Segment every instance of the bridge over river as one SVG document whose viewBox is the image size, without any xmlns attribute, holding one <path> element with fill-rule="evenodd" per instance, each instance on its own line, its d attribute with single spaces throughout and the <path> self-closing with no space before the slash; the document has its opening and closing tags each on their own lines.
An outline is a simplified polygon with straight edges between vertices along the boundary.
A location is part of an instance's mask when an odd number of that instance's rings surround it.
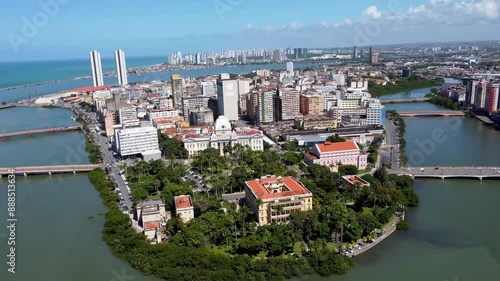
<svg viewBox="0 0 500 281">
<path fill-rule="evenodd" d="M 70 127 L 51 128 L 43 129 L 30 130 L 24 131 L 12 132 L 0 134 L 0 138 L 5 138 L 18 136 L 39 134 L 46 133 L 51 133 L 69 131 L 79 130 L 82 129 L 82 126 L 72 126 Z"/>
<path fill-rule="evenodd" d="M 465 116 L 465 113 L 461 111 L 445 110 L 439 110 L 435 111 L 404 111 L 398 112 L 401 117 L 434 117 L 438 116 L 445 117 L 456 117 Z"/>
<path fill-rule="evenodd" d="M 466 178 L 483 180 L 484 179 L 500 179 L 500 167 L 479 167 L 475 166 L 473 167 L 417 167 L 394 169 L 389 170 L 390 173 L 401 175 L 408 175 L 414 178 L 437 178 L 441 179 L 454 178 Z"/>
<path fill-rule="evenodd" d="M 84 164 L 80 165 L 64 165 L 42 166 L 38 166 L 16 167 L 8 167 L 0 168 L 0 177 L 5 176 L 10 174 L 21 175 L 28 176 L 26 175 L 41 174 L 47 174 L 51 175 L 51 174 L 87 172 L 88 172 L 96 168 L 104 168 L 104 164 Z"/>
<path fill-rule="evenodd" d="M 391 103 L 403 103 L 422 102 L 426 102 L 430 100 L 432 98 L 428 97 L 421 97 L 419 98 L 409 98 L 391 99 L 381 99 L 380 102 L 384 104 Z"/>
</svg>

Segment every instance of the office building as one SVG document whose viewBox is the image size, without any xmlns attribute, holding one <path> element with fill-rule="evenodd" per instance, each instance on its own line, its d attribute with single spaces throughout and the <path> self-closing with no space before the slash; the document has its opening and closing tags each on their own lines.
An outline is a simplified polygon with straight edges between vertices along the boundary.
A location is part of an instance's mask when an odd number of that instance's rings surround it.
<svg viewBox="0 0 500 281">
<path fill-rule="evenodd" d="M 115 148 L 119 155 L 124 156 L 139 155 L 140 153 L 146 162 L 152 159 L 160 159 L 161 153 L 159 149 L 158 136 L 157 129 L 151 126 L 152 127 L 144 127 L 120 129 L 115 132 Z"/>
<path fill-rule="evenodd" d="M 165 108 L 161 109 L 152 109 L 148 110 L 147 115 L 148 120 L 152 121 L 159 118 L 168 118 L 175 117 L 180 115 L 178 110 L 173 108 Z"/>
<path fill-rule="evenodd" d="M 336 142 L 338 143 L 325 142 L 321 144 L 317 144 L 312 147 L 311 152 L 306 154 L 304 158 L 304 162 L 306 165 L 317 164 L 325 166 L 329 168 L 334 172 L 338 172 L 338 165 L 353 165 L 360 169 L 366 169 L 367 165 L 367 155 L 361 152 L 361 151 L 355 141 L 347 141 L 345 142 Z"/>
<path fill-rule="evenodd" d="M 184 95 L 183 84 L 183 78 L 179 74 L 175 74 L 171 76 L 171 86 L 172 90 L 173 102 L 175 108 L 180 108 L 182 103 L 182 99 Z"/>
<path fill-rule="evenodd" d="M 290 176 L 284 177 L 279 177 L 270 175 L 253 180 L 245 182 L 245 200 L 248 206 L 253 210 L 256 217 L 257 223 L 261 226 L 273 223 L 279 223 L 288 221 L 291 214 L 301 211 L 307 211 L 312 210 L 313 195 L 301 182 Z"/>
<path fill-rule="evenodd" d="M 119 116 L 120 124 L 124 124 L 125 122 L 138 119 L 138 113 L 136 108 L 122 108 L 117 112 L 119 112 Z"/>
<path fill-rule="evenodd" d="M 118 50 L 116 51 L 115 52 L 115 58 L 117 77 L 118 81 L 118 85 L 123 86 L 127 85 L 128 84 L 127 75 L 127 71 L 124 52 L 122 50 Z"/>
<path fill-rule="evenodd" d="M 402 77 L 407 78 L 411 77 L 412 73 L 411 72 L 411 68 L 409 67 L 407 67 L 403 69 L 402 72 Z"/>
<path fill-rule="evenodd" d="M 213 109 L 217 109 L 217 100 L 213 98 L 209 97 L 201 96 L 190 96 L 188 97 L 183 97 L 182 100 L 182 115 L 186 121 L 189 120 L 189 115 L 190 111 L 195 110 L 198 108 L 202 107 L 209 108 L 213 111 L 215 116 L 217 111 Z M 213 105 L 211 105 L 210 102 L 211 100 L 216 103 Z"/>
<path fill-rule="evenodd" d="M 222 73 L 217 81 L 217 88 L 218 114 L 225 116 L 228 120 L 233 121 L 238 120 L 239 115 L 238 112 L 239 111 L 238 106 L 239 101 L 238 90 L 238 81 L 229 79 L 229 75 L 223 75 Z"/>
<path fill-rule="evenodd" d="M 96 87 L 104 86 L 103 77 L 100 54 L 98 51 L 91 51 L 90 54 L 91 72 L 92 74 L 93 86 Z"/>
<path fill-rule="evenodd" d="M 355 60 L 358 58 L 358 50 L 356 46 L 353 47 L 352 59 Z"/>
<path fill-rule="evenodd" d="M 175 212 L 176 216 L 182 220 L 185 223 L 189 222 L 190 220 L 194 218 L 194 208 L 192 200 L 190 195 L 183 195 L 179 196 L 175 196 L 174 198 L 175 206 Z"/>
<path fill-rule="evenodd" d="M 104 120 L 105 126 L 105 130 L 106 136 L 108 139 L 112 139 L 114 137 L 115 129 L 114 131 L 114 126 L 116 123 L 115 113 L 111 111 L 106 111 Z"/>
<path fill-rule="evenodd" d="M 308 130 L 312 129 L 317 130 L 337 128 L 338 124 L 338 122 L 336 118 L 319 117 L 302 117 L 304 118 L 299 118 L 295 119 L 294 124 L 295 128 L 303 130 Z"/>
</svg>

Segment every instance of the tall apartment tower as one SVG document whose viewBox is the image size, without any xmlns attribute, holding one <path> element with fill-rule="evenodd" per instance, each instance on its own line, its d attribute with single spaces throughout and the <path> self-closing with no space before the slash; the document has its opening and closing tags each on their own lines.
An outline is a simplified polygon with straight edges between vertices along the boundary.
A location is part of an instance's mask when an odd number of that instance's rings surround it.
<svg viewBox="0 0 500 281">
<path fill-rule="evenodd" d="M 355 60 L 358 58 L 358 51 L 356 46 L 353 47 L 352 59 Z"/>
<path fill-rule="evenodd" d="M 125 55 L 123 51 L 121 50 L 116 50 L 114 54 L 115 54 L 116 69 L 118 81 L 118 85 L 123 86 L 127 85 L 128 84 L 127 75 L 127 70 L 125 60 Z"/>
<path fill-rule="evenodd" d="M 374 64 L 378 63 L 379 55 L 376 51 L 374 47 L 370 47 L 369 49 L 369 53 L 370 59 L 369 58 L 370 64 Z"/>
<path fill-rule="evenodd" d="M 91 53 L 90 51 L 90 56 L 91 70 L 92 74 L 93 86 L 95 87 L 104 86 L 103 77 L 100 54 L 98 51 L 92 51 Z"/>
<path fill-rule="evenodd" d="M 175 74 L 171 76 L 171 86 L 172 90 L 173 102 L 174 107 L 178 108 L 182 106 L 183 90 L 183 80 L 182 76 L 178 74 Z"/>
</svg>

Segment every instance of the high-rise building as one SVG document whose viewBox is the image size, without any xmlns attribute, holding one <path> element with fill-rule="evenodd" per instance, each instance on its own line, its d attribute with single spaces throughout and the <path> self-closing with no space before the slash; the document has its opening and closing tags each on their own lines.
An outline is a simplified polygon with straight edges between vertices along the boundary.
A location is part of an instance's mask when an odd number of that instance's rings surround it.
<svg viewBox="0 0 500 281">
<path fill-rule="evenodd" d="M 200 126 L 209 125 L 214 123 L 214 118 L 213 113 L 210 109 L 202 107 L 197 108 L 197 109 L 190 111 L 189 116 L 189 122 L 191 126 Z"/>
<path fill-rule="evenodd" d="M 382 105 L 378 99 L 373 99 L 368 102 L 367 113 L 367 124 L 372 125 L 383 125 L 385 124 L 386 116 L 386 110 L 384 106 Z"/>
<path fill-rule="evenodd" d="M 286 66 L 287 70 L 287 74 L 289 77 L 293 77 L 294 75 L 294 66 L 293 62 L 287 62 Z"/>
<path fill-rule="evenodd" d="M 201 65 L 201 53 L 197 53 L 195 59 L 195 63 L 199 65 L 200 63 Z"/>
<path fill-rule="evenodd" d="M 91 70 L 92 74 L 93 86 L 96 87 L 102 86 L 104 85 L 103 78 L 101 62 L 100 53 L 97 51 L 92 51 L 91 53 L 90 51 L 90 56 Z"/>
<path fill-rule="evenodd" d="M 352 59 L 355 60 L 358 58 L 358 51 L 356 46 L 353 47 Z"/>
<path fill-rule="evenodd" d="M 478 83 L 476 86 L 475 93 L 474 106 L 477 108 L 485 108 L 486 104 L 486 97 L 487 85 L 484 83 Z"/>
<path fill-rule="evenodd" d="M 301 116 L 300 109 L 300 92 L 292 88 L 283 88 L 278 90 L 278 94 L 276 95 L 274 100 L 275 104 L 275 119 L 276 121 L 291 120 Z"/>
<path fill-rule="evenodd" d="M 371 64 L 375 64 L 378 63 L 378 58 L 379 56 L 377 52 L 376 52 L 374 47 L 370 47 L 369 51 L 370 61 Z"/>
<path fill-rule="evenodd" d="M 407 78 L 411 77 L 411 68 L 409 67 L 407 67 L 403 69 L 402 72 L 402 77 Z"/>
<path fill-rule="evenodd" d="M 174 107 L 179 108 L 181 107 L 182 99 L 184 94 L 183 89 L 183 78 L 179 74 L 175 74 L 171 76 L 171 84 L 172 92 Z"/>
<path fill-rule="evenodd" d="M 231 121 L 238 120 L 238 103 L 239 99 L 238 92 L 238 80 L 226 79 L 230 75 L 222 75 L 222 73 L 217 81 L 217 90 L 218 110 L 218 114 L 224 116 Z"/>
<path fill-rule="evenodd" d="M 281 50 L 279 49 L 277 49 L 273 51 L 273 60 L 277 62 L 281 62 L 282 61 Z"/>
<path fill-rule="evenodd" d="M 161 157 L 161 153 L 159 149 L 158 136 L 157 129 L 151 126 L 147 127 L 129 128 L 125 129 L 117 130 L 115 134 L 115 144 L 117 152 L 122 156 L 127 156 L 141 154 L 144 156 L 154 154 L 153 158 L 159 159 Z"/>
<path fill-rule="evenodd" d="M 203 96 L 210 97 L 215 97 L 217 96 L 216 87 L 216 83 L 213 81 L 203 81 L 205 82 L 201 82 L 201 93 Z"/>
<path fill-rule="evenodd" d="M 494 111 L 498 110 L 499 98 L 499 90 L 500 84 L 496 83 L 492 83 L 487 86 L 486 94 L 485 109 L 489 112 L 487 113 L 491 113 Z"/>
<path fill-rule="evenodd" d="M 115 55 L 116 69 L 118 81 L 118 85 L 123 86 L 127 85 L 128 84 L 127 75 L 127 71 L 124 52 L 121 50 L 117 50 L 116 52 L 115 50 Z"/>
<path fill-rule="evenodd" d="M 256 91 L 254 91 L 247 95 L 246 113 L 248 117 L 252 120 L 257 120 L 258 101 L 259 93 Z"/>
<path fill-rule="evenodd" d="M 270 123 L 274 121 L 274 117 L 273 98 L 274 93 L 272 92 L 260 92 L 258 96 L 257 118 L 256 122 L 261 123 Z"/>
</svg>

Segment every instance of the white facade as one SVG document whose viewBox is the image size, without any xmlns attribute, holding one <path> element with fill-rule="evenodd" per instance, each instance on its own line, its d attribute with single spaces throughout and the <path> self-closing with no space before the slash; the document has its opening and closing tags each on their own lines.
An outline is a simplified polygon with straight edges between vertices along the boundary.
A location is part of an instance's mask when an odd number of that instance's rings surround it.
<svg viewBox="0 0 500 281">
<path fill-rule="evenodd" d="M 225 80 L 219 79 L 217 82 L 217 89 L 218 111 L 219 115 L 223 115 L 229 120 L 233 121 L 238 119 L 238 104 L 239 100 L 238 91 L 238 84 L 237 80 Z"/>
<path fill-rule="evenodd" d="M 92 51 L 91 53 L 90 51 L 90 56 L 91 70 L 92 74 L 93 86 L 95 87 L 104 86 L 103 77 L 100 54 L 98 51 Z"/>
<path fill-rule="evenodd" d="M 127 75 L 127 70 L 125 60 L 125 55 L 123 51 L 118 49 L 115 53 L 116 71 L 117 73 L 118 85 L 123 86 L 127 85 L 128 84 Z"/>
<path fill-rule="evenodd" d="M 123 109 L 119 109 L 119 112 L 120 124 L 122 124 L 126 121 L 132 120 L 136 120 L 138 118 L 137 109 L 135 108 L 121 108 Z"/>
<path fill-rule="evenodd" d="M 204 96 L 211 97 L 215 97 L 217 96 L 216 87 L 216 83 L 213 81 L 208 81 L 204 82 L 201 82 L 201 94 Z"/>
<path fill-rule="evenodd" d="M 286 65 L 287 70 L 287 74 L 289 77 L 293 77 L 294 75 L 294 66 L 293 62 L 288 62 Z"/>
<path fill-rule="evenodd" d="M 159 118 L 170 118 L 176 116 L 180 116 L 179 113 L 179 111 L 175 109 L 153 109 L 148 111 L 148 120 L 152 121 L 153 120 Z"/>
<path fill-rule="evenodd" d="M 377 98 L 373 100 L 369 101 L 367 109 L 367 123 L 371 125 L 380 125 L 385 124 L 385 108 L 380 102 Z"/>
<path fill-rule="evenodd" d="M 251 150 L 259 151 L 263 151 L 264 147 L 264 136 L 261 131 L 255 130 L 243 130 L 239 131 L 233 130 L 230 121 L 224 116 L 219 116 L 215 123 L 213 133 L 194 134 L 184 135 L 183 138 L 184 146 L 188 151 L 190 157 L 194 156 L 205 149 L 212 148 L 219 150 L 222 156 L 223 155 L 224 147 L 228 145 L 233 147 L 237 144 L 244 146 L 249 146 Z"/>
<path fill-rule="evenodd" d="M 130 128 L 118 130 L 115 134 L 115 143 L 117 152 L 122 156 L 126 156 L 140 154 L 146 152 L 159 151 L 158 136 L 157 129 L 153 127 L 141 127 L 137 128 Z"/>
</svg>

